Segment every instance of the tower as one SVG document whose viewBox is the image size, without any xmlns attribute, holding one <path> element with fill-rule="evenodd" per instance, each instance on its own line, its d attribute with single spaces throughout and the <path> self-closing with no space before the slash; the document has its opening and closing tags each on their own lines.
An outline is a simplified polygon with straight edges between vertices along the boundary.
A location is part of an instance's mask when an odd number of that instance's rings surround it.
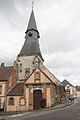
<svg viewBox="0 0 80 120">
<path fill-rule="evenodd" d="M 17 62 L 18 74 L 18 78 L 19 80 L 26 79 L 29 75 L 35 68 L 40 66 L 42 65 L 44 60 L 41 53 L 39 45 L 39 40 L 38 40 L 40 37 L 39 32 L 38 32 L 35 19 L 34 14 L 33 7 L 32 10 L 29 21 L 27 29 L 25 33 L 26 34 L 25 37 L 25 41 L 23 46 L 18 56 L 17 57 Z"/>
</svg>

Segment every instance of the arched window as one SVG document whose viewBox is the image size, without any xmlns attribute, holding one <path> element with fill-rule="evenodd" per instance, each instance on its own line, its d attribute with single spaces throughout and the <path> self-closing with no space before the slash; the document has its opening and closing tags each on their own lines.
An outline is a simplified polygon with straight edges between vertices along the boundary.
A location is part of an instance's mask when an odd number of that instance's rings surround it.
<svg viewBox="0 0 80 120">
<path fill-rule="evenodd" d="M 40 80 L 40 72 L 35 72 L 34 77 L 35 80 Z"/>
<path fill-rule="evenodd" d="M 14 105 L 14 98 L 10 97 L 12 98 L 9 98 L 9 105 Z"/>
<path fill-rule="evenodd" d="M 30 68 L 25 68 L 25 77 L 27 78 L 30 74 Z"/>
<path fill-rule="evenodd" d="M 20 105 L 23 106 L 27 103 L 26 102 L 25 98 L 20 98 Z"/>
</svg>

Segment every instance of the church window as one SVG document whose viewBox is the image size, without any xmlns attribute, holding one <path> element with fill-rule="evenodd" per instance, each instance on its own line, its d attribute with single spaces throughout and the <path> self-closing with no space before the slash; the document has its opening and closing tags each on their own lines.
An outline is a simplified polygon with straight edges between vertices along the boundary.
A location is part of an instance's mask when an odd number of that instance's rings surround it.
<svg viewBox="0 0 80 120">
<path fill-rule="evenodd" d="M 30 38 L 32 35 L 32 33 L 30 31 L 28 35 Z"/>
<path fill-rule="evenodd" d="M 2 94 L 2 85 L 0 85 L 0 94 Z"/>
<path fill-rule="evenodd" d="M 40 72 L 35 72 L 34 77 L 35 80 L 40 80 Z"/>
<path fill-rule="evenodd" d="M 9 100 L 9 105 L 14 105 L 14 98 L 11 97 Z"/>
<path fill-rule="evenodd" d="M 21 98 L 20 101 L 20 105 L 23 106 L 26 104 L 26 100 L 23 98 Z"/>
<path fill-rule="evenodd" d="M 25 76 L 28 77 L 30 73 L 30 68 L 25 68 Z"/>
<path fill-rule="evenodd" d="M 36 63 L 34 62 L 33 60 L 32 64 Z"/>
</svg>

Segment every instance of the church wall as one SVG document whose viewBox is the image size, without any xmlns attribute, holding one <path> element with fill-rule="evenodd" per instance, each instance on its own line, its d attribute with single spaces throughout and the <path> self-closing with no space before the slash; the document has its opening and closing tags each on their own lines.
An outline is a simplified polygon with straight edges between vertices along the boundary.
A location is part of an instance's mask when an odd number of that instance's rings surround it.
<svg viewBox="0 0 80 120">
<path fill-rule="evenodd" d="M 26 109 L 29 110 L 29 88 L 25 87 L 25 93 L 26 105 Z"/>
<path fill-rule="evenodd" d="M 42 91 L 42 96 L 44 100 L 45 98 L 46 102 L 46 107 L 50 107 L 51 106 L 56 102 L 55 95 L 56 95 L 55 84 L 51 84 L 51 82 L 47 77 L 47 75 L 45 75 L 38 69 L 37 68 L 34 72 L 28 79 L 25 83 L 26 86 L 27 84 L 26 90 L 28 91 L 26 93 L 27 97 L 26 97 L 27 99 L 29 94 L 28 104 L 28 108 L 31 109 L 33 109 L 33 90 L 35 90 L 39 89 L 39 86 Z M 35 80 L 35 78 L 34 77 L 36 72 L 40 72 L 40 80 Z M 41 88 L 40 85 L 38 86 L 36 86 L 37 82 L 38 83 L 42 84 L 41 85 Z M 32 84 L 36 84 L 34 85 L 37 87 L 34 88 Z"/>
<path fill-rule="evenodd" d="M 47 96 L 45 97 L 47 97 L 46 100 L 46 107 L 51 107 L 51 99 L 50 92 L 50 88 L 49 87 L 45 89 L 48 90 L 46 92 Z"/>
<path fill-rule="evenodd" d="M 26 74 L 26 70 L 29 69 L 31 74 L 36 67 L 36 64 L 34 63 L 35 55 L 32 56 L 22 56 L 17 58 L 18 72 L 18 79 L 23 79 L 27 78 Z M 40 66 L 42 66 L 42 59 L 38 56 L 38 58 L 41 62 L 40 61 Z M 22 64 L 21 66 L 20 68 L 20 64 Z"/>
<path fill-rule="evenodd" d="M 26 99 L 24 99 L 24 101 L 25 103 L 21 103 L 20 99 L 21 100 L 22 97 L 23 99 L 23 96 L 7 96 L 7 101 L 6 112 L 12 112 L 16 111 L 14 112 L 19 111 L 26 111 L 27 109 L 26 104 Z M 9 99 L 12 98 L 14 99 L 14 105 L 9 105 Z M 22 100 L 22 102 L 23 102 L 23 101 Z"/>
<path fill-rule="evenodd" d="M 34 56 L 21 56 L 20 58 L 19 56 L 17 61 L 18 67 L 18 78 L 21 79 L 25 79 L 26 77 L 26 76 L 25 72 L 28 67 L 30 70 L 30 74 L 32 72 L 34 65 L 33 67 L 32 61 L 34 60 Z M 22 64 L 22 68 L 20 68 L 20 64 Z M 21 71 L 19 70 L 22 69 Z"/>
<path fill-rule="evenodd" d="M 55 86 L 49 85 L 51 86 L 45 89 L 47 89 L 46 93 L 46 95 L 47 93 L 46 98 L 47 96 L 46 101 L 47 99 L 46 103 L 46 107 L 50 107 L 54 105 L 56 101 L 56 96 L 55 98 L 56 91 L 55 90 Z"/>
<path fill-rule="evenodd" d="M 25 83 L 30 84 L 30 83 L 34 83 L 34 74 L 32 74 Z"/>
<path fill-rule="evenodd" d="M 56 93 L 55 86 L 51 85 L 50 90 L 51 102 L 51 106 L 53 106 L 56 101 Z"/>
<path fill-rule="evenodd" d="M 51 82 L 42 72 L 41 75 L 41 83 L 51 83 Z"/>
</svg>

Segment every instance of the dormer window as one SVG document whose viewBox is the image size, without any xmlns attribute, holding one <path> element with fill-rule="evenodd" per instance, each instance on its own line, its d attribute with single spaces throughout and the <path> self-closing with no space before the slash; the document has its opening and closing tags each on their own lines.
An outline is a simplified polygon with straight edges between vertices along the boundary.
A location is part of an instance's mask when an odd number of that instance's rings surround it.
<svg viewBox="0 0 80 120">
<path fill-rule="evenodd" d="M 32 35 L 31 31 L 30 33 L 29 31 L 28 36 L 31 37 Z"/>
</svg>

